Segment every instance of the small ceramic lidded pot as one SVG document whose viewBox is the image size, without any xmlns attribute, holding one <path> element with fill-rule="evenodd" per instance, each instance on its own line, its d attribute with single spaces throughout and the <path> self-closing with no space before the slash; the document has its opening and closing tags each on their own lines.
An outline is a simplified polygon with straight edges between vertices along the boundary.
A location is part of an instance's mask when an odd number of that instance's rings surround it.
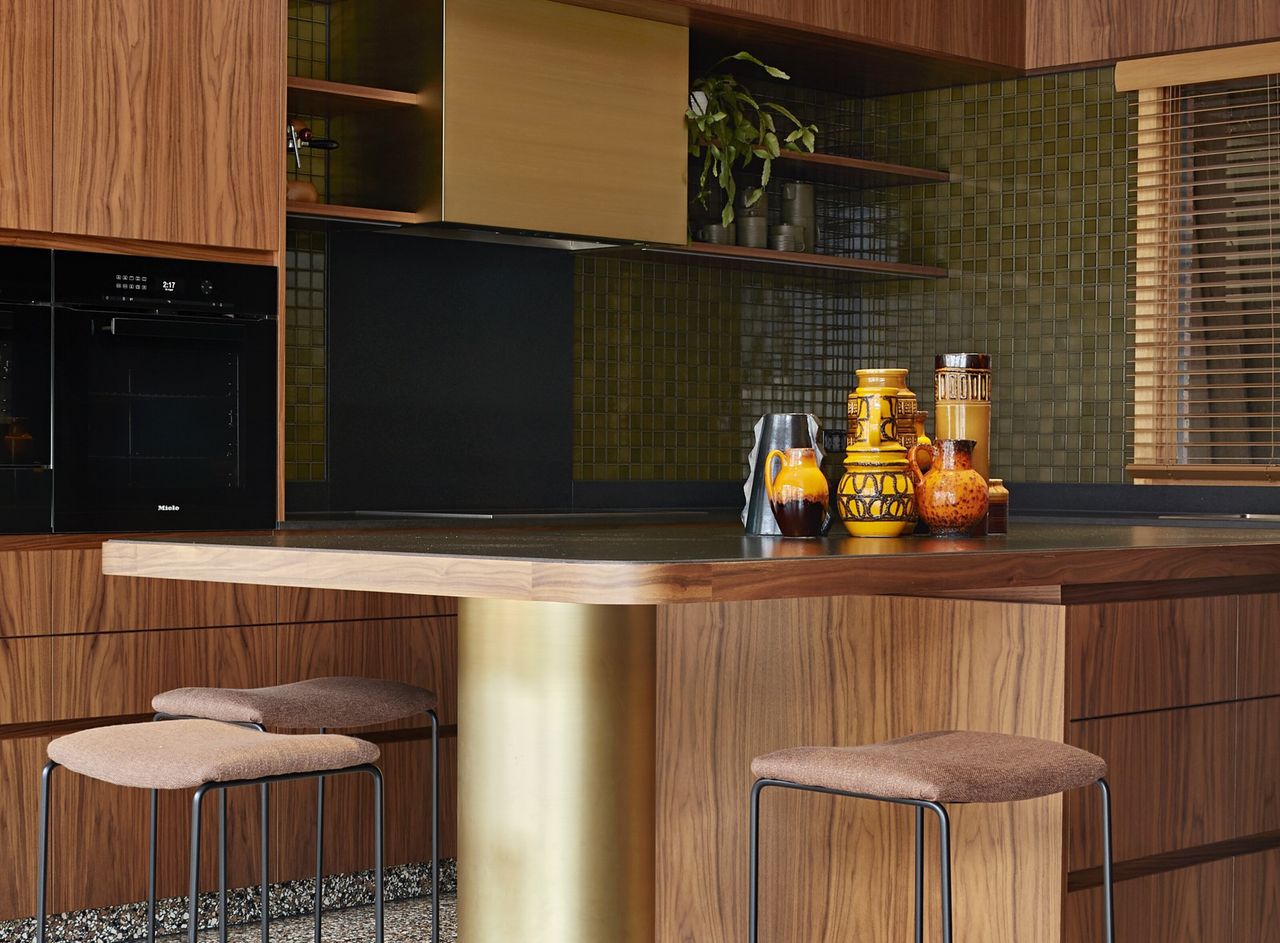
<svg viewBox="0 0 1280 943">
<path fill-rule="evenodd" d="M 792 448 L 785 451 L 773 450 L 767 456 L 765 462 L 765 485 L 770 504 L 782 535 L 788 537 L 821 537 L 828 520 L 829 487 L 826 477 L 819 467 L 814 448 Z M 775 472 L 775 459 L 779 460 L 779 469 Z"/>
<path fill-rule="evenodd" d="M 932 445 L 919 444 L 909 451 L 908 461 L 913 477 L 917 511 L 934 536 L 966 536 L 988 513 L 988 486 L 986 478 L 973 468 L 973 452 L 975 443 L 971 440 L 941 439 Z M 917 454 L 928 451 L 934 461 L 928 474 L 923 474 L 917 461 Z"/>
</svg>

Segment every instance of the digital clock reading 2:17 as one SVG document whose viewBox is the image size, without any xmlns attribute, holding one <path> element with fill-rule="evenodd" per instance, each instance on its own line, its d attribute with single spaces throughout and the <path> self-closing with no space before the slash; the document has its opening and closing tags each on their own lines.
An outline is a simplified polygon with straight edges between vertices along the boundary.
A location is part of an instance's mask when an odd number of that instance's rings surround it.
<svg viewBox="0 0 1280 943">
<path fill-rule="evenodd" d="M 163 291 L 172 293 L 176 291 L 178 284 L 177 280 L 163 279 L 161 281 L 161 287 Z"/>
</svg>

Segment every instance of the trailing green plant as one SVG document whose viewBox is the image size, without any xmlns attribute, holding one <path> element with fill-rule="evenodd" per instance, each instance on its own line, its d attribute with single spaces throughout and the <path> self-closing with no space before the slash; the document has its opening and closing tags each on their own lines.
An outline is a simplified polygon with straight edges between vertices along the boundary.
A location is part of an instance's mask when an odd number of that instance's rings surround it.
<svg viewBox="0 0 1280 943">
<path fill-rule="evenodd" d="M 733 75 L 710 71 L 692 82 L 686 119 L 690 155 L 701 162 L 696 200 L 706 209 L 714 184 L 726 194 L 721 223 L 727 226 L 733 219 L 737 187 L 734 177 L 735 168 L 746 172 L 759 163 L 759 183 L 746 191 L 743 202 L 748 208 L 759 201 L 770 179 L 772 162 L 783 150 L 813 152 L 818 127 L 804 123 L 785 107 L 773 102 L 759 102 Z M 774 79 L 789 80 L 788 74 L 761 61 L 744 50 L 718 61 L 711 70 L 731 61 L 741 61 L 757 66 Z M 789 122 L 789 130 L 781 137 L 775 118 Z"/>
</svg>

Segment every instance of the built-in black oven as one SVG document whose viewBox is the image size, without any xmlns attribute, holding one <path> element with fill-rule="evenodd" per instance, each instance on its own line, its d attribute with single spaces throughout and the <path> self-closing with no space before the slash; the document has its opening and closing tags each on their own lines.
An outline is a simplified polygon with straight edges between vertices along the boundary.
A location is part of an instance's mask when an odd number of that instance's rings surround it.
<svg viewBox="0 0 1280 943">
<path fill-rule="evenodd" d="M 276 269 L 265 266 L 56 251 L 53 258 L 53 530 L 60 531 L 172 530 L 271 528 L 276 520 L 277 380 Z"/>
<path fill-rule="evenodd" d="M 51 467 L 51 256 L 49 250 L 0 246 L 0 533 L 49 532 L 51 524 L 52 479 Z"/>
</svg>

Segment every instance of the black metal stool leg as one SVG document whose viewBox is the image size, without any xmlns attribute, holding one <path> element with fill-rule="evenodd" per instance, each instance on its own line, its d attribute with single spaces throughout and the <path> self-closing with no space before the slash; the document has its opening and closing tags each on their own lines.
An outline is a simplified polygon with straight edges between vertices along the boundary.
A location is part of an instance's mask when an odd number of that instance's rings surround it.
<svg viewBox="0 0 1280 943">
<path fill-rule="evenodd" d="M 751 790 L 750 807 L 749 848 L 748 926 L 748 943 L 757 943 L 758 935 L 759 898 L 758 894 L 759 820 L 760 795 L 766 784 L 762 781 L 757 781 Z"/>
<path fill-rule="evenodd" d="M 1114 943 L 1114 904 L 1112 867 L 1113 863 L 1112 838 L 1111 803 L 1110 787 L 1104 777 L 1096 782 L 1101 795 L 1102 816 L 1104 917 L 1104 938 L 1107 943 Z"/>
<path fill-rule="evenodd" d="M 314 906 L 314 943 L 321 943 L 322 933 L 323 875 L 324 843 L 324 817 L 325 777 L 320 775 L 317 779 L 316 854 Z M 321 727 L 318 733 L 325 734 L 325 728 Z"/>
<path fill-rule="evenodd" d="M 200 845 L 201 831 L 201 808 L 204 795 L 211 787 L 207 784 L 198 788 L 193 796 L 190 850 L 190 860 L 187 939 L 189 943 L 197 943 L 198 921 Z"/>
<path fill-rule="evenodd" d="M 37 897 L 37 914 L 36 939 L 37 943 L 45 943 L 46 929 L 47 891 L 51 774 L 59 764 L 49 760 L 42 770 L 39 815 Z"/>
<path fill-rule="evenodd" d="M 923 806 L 916 806 L 915 811 L 915 915 L 915 943 L 923 943 L 924 937 L 924 846 L 925 812 Z"/>
<path fill-rule="evenodd" d="M 220 791 L 219 818 L 219 843 L 218 876 L 219 886 L 218 907 L 219 943 L 227 943 L 227 807 L 228 799 L 226 789 Z"/>
<path fill-rule="evenodd" d="M 952 867 L 950 843 L 950 830 L 949 817 L 945 809 L 941 804 L 930 802 L 926 806 L 933 810 L 938 817 L 939 827 L 939 844 L 942 938 L 944 943 L 952 943 L 953 924 L 952 913 L 951 886 Z"/>
<path fill-rule="evenodd" d="M 435 711 L 427 711 L 431 724 L 431 812 L 432 824 L 431 857 L 431 943 L 440 943 L 439 903 L 439 831 L 440 827 L 439 814 L 439 723 Z"/>
<path fill-rule="evenodd" d="M 269 897 L 269 882 L 270 812 L 269 787 L 266 782 L 260 785 L 260 800 L 261 812 L 260 816 L 261 872 L 261 911 L 260 934 L 261 943 L 269 943 L 270 902 Z"/>
<path fill-rule="evenodd" d="M 374 901 L 375 917 L 375 943 L 384 943 L 384 788 L 382 772 L 375 766 L 370 766 L 367 770 L 372 778 L 374 785 L 374 803 L 375 891 Z"/>
<path fill-rule="evenodd" d="M 158 819 L 158 790 L 152 789 L 150 793 L 149 857 L 147 912 L 147 943 L 155 943 L 156 927 L 157 865 Z"/>
</svg>

